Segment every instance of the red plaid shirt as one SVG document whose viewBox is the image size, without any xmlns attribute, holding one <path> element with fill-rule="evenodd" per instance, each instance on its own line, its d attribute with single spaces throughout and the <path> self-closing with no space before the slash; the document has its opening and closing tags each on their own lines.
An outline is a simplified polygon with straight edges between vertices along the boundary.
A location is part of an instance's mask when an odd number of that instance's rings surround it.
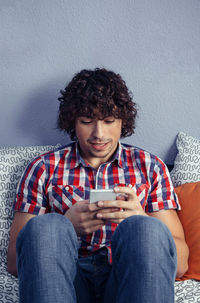
<svg viewBox="0 0 200 303">
<path fill-rule="evenodd" d="M 85 200 L 89 198 L 90 189 L 104 189 L 113 188 L 117 185 L 129 186 L 132 185 L 135 189 L 143 209 L 147 212 L 152 212 L 164 209 L 176 209 L 180 207 L 170 179 L 168 171 L 164 163 L 157 157 L 141 149 L 131 146 L 119 143 L 119 147 L 110 162 L 102 164 L 98 169 L 92 168 L 80 155 L 77 143 L 73 143 L 55 151 L 49 152 L 38 157 L 29 164 L 20 180 L 18 187 L 16 200 L 14 204 L 14 210 L 22 212 L 26 212 L 37 215 L 52 212 L 63 214 L 74 204 L 78 201 Z M 80 247 L 79 252 L 81 256 L 89 255 L 100 248 L 106 246 L 108 249 L 110 263 L 111 261 L 111 241 L 112 235 L 118 224 L 108 222 L 104 227 L 91 234 L 80 237 Z"/>
</svg>

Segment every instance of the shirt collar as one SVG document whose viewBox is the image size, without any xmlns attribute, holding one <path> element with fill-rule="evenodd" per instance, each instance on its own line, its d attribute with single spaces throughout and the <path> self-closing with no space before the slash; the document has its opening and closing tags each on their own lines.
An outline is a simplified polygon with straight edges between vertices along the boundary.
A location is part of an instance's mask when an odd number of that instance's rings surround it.
<svg viewBox="0 0 200 303">
<path fill-rule="evenodd" d="M 82 157 L 80 154 L 80 152 L 78 142 L 76 142 L 72 145 L 71 154 L 69 157 L 68 164 L 68 168 L 72 169 L 77 167 L 80 165 L 84 167 L 91 167 Z M 123 168 L 125 163 L 123 153 L 123 147 L 120 141 L 118 147 L 116 151 L 109 162 L 109 163 L 114 162 L 116 162 L 119 166 L 119 167 Z"/>
<path fill-rule="evenodd" d="M 124 160 L 123 151 L 123 147 L 121 143 L 119 141 L 118 147 L 116 151 L 110 161 L 111 162 L 115 162 L 117 163 L 119 167 L 123 168 L 124 166 Z"/>
</svg>

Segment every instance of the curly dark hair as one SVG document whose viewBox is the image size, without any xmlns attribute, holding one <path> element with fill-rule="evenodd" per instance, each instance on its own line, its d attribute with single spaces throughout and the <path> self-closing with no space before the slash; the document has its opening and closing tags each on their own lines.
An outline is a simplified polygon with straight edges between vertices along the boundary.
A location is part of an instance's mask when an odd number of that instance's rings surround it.
<svg viewBox="0 0 200 303">
<path fill-rule="evenodd" d="M 134 133 L 137 110 L 136 105 L 132 99 L 132 94 L 128 89 L 124 81 L 119 74 L 115 74 L 113 71 L 109 71 L 104 68 L 97 68 L 93 70 L 83 70 L 76 74 L 64 90 L 60 91 L 61 95 L 58 99 L 60 102 L 58 119 L 57 124 L 58 128 L 67 132 L 70 136 L 72 140 L 76 140 L 75 127 L 75 122 L 78 117 L 83 116 L 93 118 L 103 119 L 110 116 L 114 116 L 115 118 L 122 119 L 122 128 L 121 137 L 126 137 L 131 135 Z"/>
</svg>

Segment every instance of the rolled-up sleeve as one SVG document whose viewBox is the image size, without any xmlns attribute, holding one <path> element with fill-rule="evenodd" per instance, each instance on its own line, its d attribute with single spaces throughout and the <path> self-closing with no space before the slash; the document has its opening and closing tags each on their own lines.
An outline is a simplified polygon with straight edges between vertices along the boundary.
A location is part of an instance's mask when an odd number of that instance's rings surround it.
<svg viewBox="0 0 200 303">
<path fill-rule="evenodd" d="M 47 198 L 45 192 L 45 166 L 43 160 L 39 157 L 30 163 L 25 170 L 17 186 L 16 199 L 13 207 L 15 211 L 26 212 L 32 214 L 38 215 L 39 214 L 43 214 L 47 212 L 48 205 L 47 204 Z"/>
<path fill-rule="evenodd" d="M 175 209 L 179 210 L 180 206 L 177 195 L 176 195 L 170 176 L 167 166 L 166 166 L 158 157 L 155 165 L 154 165 L 152 170 L 151 173 L 152 178 L 151 179 L 151 185 L 150 192 L 147 203 L 146 210 L 147 212 L 151 212 L 158 211 L 165 209 L 166 210 L 171 209 Z"/>
</svg>

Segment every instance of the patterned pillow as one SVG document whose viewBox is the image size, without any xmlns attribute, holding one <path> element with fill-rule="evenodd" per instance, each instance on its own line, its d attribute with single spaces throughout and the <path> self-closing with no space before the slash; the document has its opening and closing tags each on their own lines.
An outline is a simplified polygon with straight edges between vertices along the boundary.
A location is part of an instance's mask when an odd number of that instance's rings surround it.
<svg viewBox="0 0 200 303">
<path fill-rule="evenodd" d="M 25 168 L 31 160 L 41 154 L 58 147 L 58 146 L 46 146 L 24 147 L 20 147 L 0 148 L 0 228 L 1 226 L 0 234 L 0 264 L 1 262 L 2 252 L 4 256 L 5 256 L 9 238 L 8 237 L 8 233 L 13 216 L 13 212 L 12 207 L 18 182 Z M 4 232 L 1 231 L 3 227 Z"/>
<path fill-rule="evenodd" d="M 178 186 L 185 183 L 188 183 L 200 181 L 200 140 L 197 139 L 182 132 L 181 131 L 178 135 L 176 142 L 178 153 L 175 160 L 174 165 L 174 167 L 170 174 L 174 186 Z"/>
<path fill-rule="evenodd" d="M 200 302 L 200 282 L 195 280 L 184 280 L 186 281 L 175 282 L 175 298 L 174 302 L 177 303 L 196 303 Z"/>
<path fill-rule="evenodd" d="M 0 148 L 0 302 L 18 302 L 18 297 L 16 291 L 18 287 L 17 283 L 17 279 L 7 273 L 7 251 L 9 239 L 9 232 L 14 213 L 12 208 L 15 197 L 16 188 L 20 178 L 25 168 L 31 160 L 39 155 L 48 151 L 59 147 L 59 145 L 54 146 L 45 146 L 23 147 L 6 147 Z"/>
</svg>

